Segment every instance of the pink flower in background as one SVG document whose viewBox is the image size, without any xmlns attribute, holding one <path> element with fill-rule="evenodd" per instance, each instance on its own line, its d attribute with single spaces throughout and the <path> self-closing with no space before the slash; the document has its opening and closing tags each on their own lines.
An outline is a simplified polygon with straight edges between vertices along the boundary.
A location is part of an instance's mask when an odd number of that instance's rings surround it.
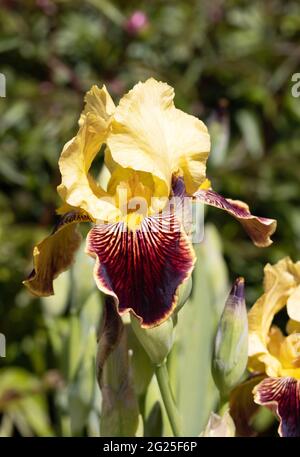
<svg viewBox="0 0 300 457">
<path fill-rule="evenodd" d="M 136 10 L 128 19 L 125 24 L 125 28 L 128 33 L 134 35 L 145 29 L 148 25 L 149 23 L 147 15 L 143 11 L 139 10 Z"/>
</svg>

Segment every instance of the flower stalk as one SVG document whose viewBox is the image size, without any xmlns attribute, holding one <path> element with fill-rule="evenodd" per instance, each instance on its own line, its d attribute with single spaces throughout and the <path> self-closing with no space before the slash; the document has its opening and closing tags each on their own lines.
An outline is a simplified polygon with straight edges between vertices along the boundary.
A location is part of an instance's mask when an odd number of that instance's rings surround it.
<svg viewBox="0 0 300 457">
<path fill-rule="evenodd" d="M 163 362 L 162 364 L 156 367 L 156 376 L 158 384 L 162 398 L 166 411 L 174 436 L 177 437 L 183 436 L 181 430 L 180 419 L 178 411 L 174 400 L 169 381 L 169 377 L 166 362 Z"/>
</svg>

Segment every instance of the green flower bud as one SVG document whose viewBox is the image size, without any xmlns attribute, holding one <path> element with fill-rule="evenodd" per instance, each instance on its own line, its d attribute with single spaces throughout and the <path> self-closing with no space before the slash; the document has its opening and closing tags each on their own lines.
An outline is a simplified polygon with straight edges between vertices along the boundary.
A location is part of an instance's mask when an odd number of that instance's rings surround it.
<svg viewBox="0 0 300 457">
<path fill-rule="evenodd" d="M 187 281 L 186 281 L 182 284 L 180 286 L 178 290 L 178 300 L 174 312 L 177 314 L 179 311 L 184 305 L 190 296 L 192 289 L 192 284 L 193 286 L 192 280 L 192 276 L 190 276 Z"/>
<path fill-rule="evenodd" d="M 148 355 L 153 363 L 156 365 L 161 365 L 169 353 L 173 345 L 173 335 L 174 325 L 172 317 L 168 318 L 165 322 L 156 327 L 146 329 L 141 327 L 138 319 L 131 315 L 131 320 L 132 328 L 136 335 L 136 336 Z"/>
<path fill-rule="evenodd" d="M 146 329 L 141 327 L 138 319 L 132 315 L 130 316 L 132 328 L 137 338 L 151 360 L 153 364 L 158 365 L 162 364 L 172 348 L 174 337 L 174 328 L 176 325 L 178 316 L 177 315 L 179 311 L 187 301 L 191 293 L 192 287 L 192 276 L 188 280 L 181 284 L 178 290 L 178 298 L 175 310 L 169 318 L 161 324 L 156 327 Z"/>
<path fill-rule="evenodd" d="M 244 373 L 247 365 L 248 355 L 248 329 L 247 312 L 245 303 L 244 288 L 244 278 L 238 278 L 234 284 L 225 305 L 218 328 L 215 340 L 212 370 L 213 377 L 223 399 L 227 397 L 230 391 L 237 385 Z"/>
</svg>

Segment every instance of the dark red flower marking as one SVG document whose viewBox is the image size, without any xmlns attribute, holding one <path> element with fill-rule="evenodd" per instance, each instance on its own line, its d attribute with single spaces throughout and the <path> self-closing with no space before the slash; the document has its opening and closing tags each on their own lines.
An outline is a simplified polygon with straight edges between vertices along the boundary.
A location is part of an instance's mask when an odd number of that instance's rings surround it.
<svg viewBox="0 0 300 457">
<path fill-rule="evenodd" d="M 99 289 L 113 297 L 120 315 L 130 310 L 139 318 L 143 327 L 152 327 L 159 324 L 171 314 L 177 302 L 177 290 L 180 284 L 190 277 L 195 261 L 195 257 L 192 247 L 175 216 L 173 213 L 166 212 L 159 215 L 145 218 L 137 231 L 129 231 L 123 222 L 109 225 L 103 224 L 95 226 L 88 234 L 86 251 L 97 260 L 95 267 L 95 279 Z"/>
<path fill-rule="evenodd" d="M 290 377 L 282 377 L 280 378 L 266 378 L 253 390 L 254 396 L 254 401 L 258 404 L 266 406 L 276 413 L 280 421 L 279 432 L 280 436 L 287 437 L 300 437 L 300 381 Z"/>
</svg>

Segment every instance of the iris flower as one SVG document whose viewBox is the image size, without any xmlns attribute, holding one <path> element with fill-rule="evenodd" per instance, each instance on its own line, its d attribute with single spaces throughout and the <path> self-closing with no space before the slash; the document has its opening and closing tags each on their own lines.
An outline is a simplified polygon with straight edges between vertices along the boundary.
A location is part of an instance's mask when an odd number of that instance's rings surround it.
<svg viewBox="0 0 300 457">
<path fill-rule="evenodd" d="M 254 398 L 256 403 L 268 406 L 276 413 L 280 420 L 279 435 L 284 436 L 300 436 L 300 262 L 293 263 L 290 258 L 285 258 L 272 266 L 268 264 L 265 268 L 264 293 L 257 301 L 249 312 L 249 370 L 258 373 L 264 373 L 268 376 L 254 388 Z M 286 308 L 289 319 L 286 326 L 286 336 L 279 327 L 272 323 L 275 315 Z"/>
<path fill-rule="evenodd" d="M 211 189 L 206 176 L 206 163 L 210 149 L 210 137 L 207 129 L 202 121 L 176 108 L 174 104 L 174 89 L 168 85 L 152 78 L 137 84 L 115 105 L 106 88 L 94 86 L 86 95 L 84 109 L 80 117 L 78 133 L 64 147 L 59 160 L 61 183 L 57 189 L 64 204 L 57 210 L 61 217 L 53 233 L 34 248 L 34 269 L 25 284 L 35 295 L 46 296 L 53 294 L 53 279 L 70 266 L 81 240 L 76 226 L 80 222 L 90 222 L 94 225 L 87 237 L 86 252 L 95 259 L 94 278 L 99 289 L 112 298 L 119 313 L 133 312 L 144 328 L 156 326 L 169 317 L 177 303 L 179 286 L 191 276 L 195 261 L 193 247 L 178 212 L 167 203 L 174 197 L 181 199 L 188 197 L 194 201 L 200 201 L 226 211 L 239 221 L 257 246 L 268 246 L 276 225 L 274 220 L 253 216 L 245 203 L 223 198 Z M 104 154 L 104 161 L 110 173 L 110 178 L 106 189 L 102 188 L 89 171 L 97 154 Z"/>
</svg>

